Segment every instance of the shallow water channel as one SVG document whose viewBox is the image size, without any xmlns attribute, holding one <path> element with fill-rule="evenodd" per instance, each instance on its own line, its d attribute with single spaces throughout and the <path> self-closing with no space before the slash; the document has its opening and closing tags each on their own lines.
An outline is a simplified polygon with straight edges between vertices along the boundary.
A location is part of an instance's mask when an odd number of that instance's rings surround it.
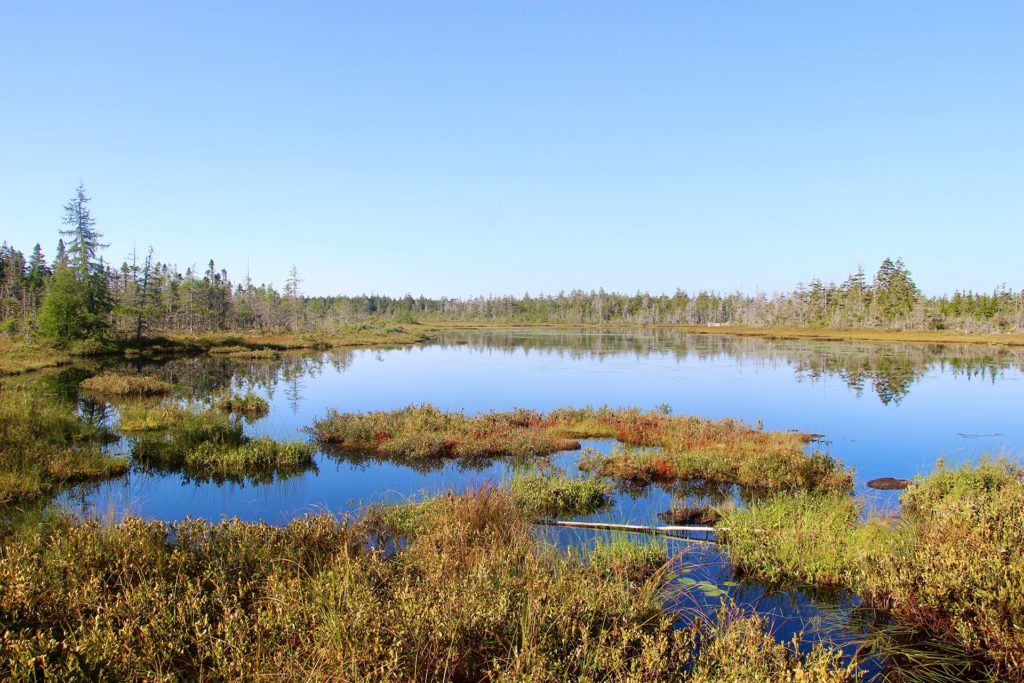
<svg viewBox="0 0 1024 683">
<path fill-rule="evenodd" d="M 604 405 L 650 409 L 666 405 L 675 413 L 713 418 L 734 417 L 772 429 L 792 429 L 824 435 L 810 447 L 824 450 L 856 469 L 856 490 L 872 509 L 897 507 L 899 493 L 869 490 L 864 483 L 878 477 L 908 478 L 931 471 L 939 457 L 956 464 L 989 453 L 1019 456 L 1024 450 L 1024 349 L 976 345 L 879 344 L 690 335 L 671 330 L 528 330 L 449 331 L 424 346 L 386 350 L 346 350 L 285 354 L 275 361 L 242 361 L 206 356 L 135 367 L 174 382 L 184 398 L 201 398 L 221 388 L 251 389 L 270 400 L 269 416 L 246 425 L 247 433 L 283 439 L 307 439 L 302 430 L 333 407 L 340 411 L 372 411 L 428 402 L 442 409 L 476 412 L 524 407 L 543 411 L 562 406 Z M 364 457 L 317 453 L 315 469 L 270 483 L 196 483 L 180 475 L 133 471 L 125 478 L 65 494 L 60 503 L 84 514 L 133 515 L 166 520 L 200 517 L 215 521 L 227 515 L 279 524 L 308 512 L 350 513 L 366 503 L 403 500 L 488 483 L 501 483 L 532 464 L 497 461 L 478 469 L 464 469 L 454 462 L 428 471 Z M 711 608 L 727 595 L 773 616 L 780 639 L 802 630 L 840 640 L 857 638 L 850 619 L 858 601 L 852 597 L 816 598 L 801 592 L 768 592 L 758 585 L 735 580 L 727 561 L 711 544 L 669 541 L 689 584 L 700 581 L 699 606 Z M 717 503 L 734 492 L 652 488 L 619 491 L 613 509 L 585 519 L 658 524 L 657 514 L 690 497 Z M 539 530 L 562 544 L 590 543 L 594 532 Z M 577 451 L 553 455 L 551 463 L 574 474 Z M 595 439 L 582 445 L 607 451 L 614 443 Z"/>
</svg>

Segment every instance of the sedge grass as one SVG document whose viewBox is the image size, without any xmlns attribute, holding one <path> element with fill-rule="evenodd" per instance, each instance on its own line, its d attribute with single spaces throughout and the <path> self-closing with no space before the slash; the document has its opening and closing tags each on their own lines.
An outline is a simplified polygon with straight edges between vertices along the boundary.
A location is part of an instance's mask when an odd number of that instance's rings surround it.
<svg viewBox="0 0 1024 683">
<path fill-rule="evenodd" d="M 537 517 L 576 517 L 590 514 L 607 509 L 612 505 L 612 486 L 606 481 L 595 478 L 571 478 L 560 472 L 527 474 L 515 477 L 510 482 L 510 494 L 518 500 L 527 514 Z"/>
</svg>

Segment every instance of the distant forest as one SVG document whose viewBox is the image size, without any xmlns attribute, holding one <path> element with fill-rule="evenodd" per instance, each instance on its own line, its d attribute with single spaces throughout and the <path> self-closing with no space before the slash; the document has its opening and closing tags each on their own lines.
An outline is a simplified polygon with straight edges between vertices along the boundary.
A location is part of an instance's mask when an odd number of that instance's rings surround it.
<svg viewBox="0 0 1024 683">
<path fill-rule="evenodd" d="M 624 294 L 576 290 L 552 295 L 457 298 L 394 297 L 375 295 L 343 296 L 304 296 L 298 271 L 293 266 L 282 291 L 247 279 L 234 281 L 211 260 L 203 272 L 158 262 L 150 249 L 116 266 L 102 258 L 103 243 L 90 212 L 82 186 L 64 207 L 64 224 L 51 258 L 38 243 L 26 254 L 5 242 L 0 249 L 0 330 L 11 335 L 30 334 L 60 342 L 88 338 L 129 338 L 164 332 L 255 331 L 329 332 L 348 324 L 374 319 L 399 322 L 430 322 L 435 321 L 598 324 L 603 323 L 863 328 L 915 330 L 948 329 L 970 332 L 1024 332 L 1024 293 L 999 288 L 990 293 L 961 292 L 929 298 L 918 289 L 902 259 L 885 259 L 871 278 L 861 268 L 841 284 L 813 280 L 787 293 L 757 294 L 676 291 L 672 294 Z"/>
</svg>

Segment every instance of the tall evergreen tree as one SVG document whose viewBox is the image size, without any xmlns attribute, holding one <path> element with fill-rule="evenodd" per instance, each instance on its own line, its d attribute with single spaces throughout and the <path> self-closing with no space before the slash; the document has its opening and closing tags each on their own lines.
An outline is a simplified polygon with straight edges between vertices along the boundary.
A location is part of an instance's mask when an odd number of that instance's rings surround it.
<svg viewBox="0 0 1024 683">
<path fill-rule="evenodd" d="M 58 260 L 51 284 L 42 302 L 37 329 L 42 336 L 64 344 L 84 338 L 100 338 L 106 335 L 110 327 L 109 314 L 112 308 L 107 270 L 98 252 L 106 246 L 100 242 L 102 236 L 95 228 L 95 222 L 88 209 L 89 198 L 85 194 L 84 186 L 80 184 L 73 198 L 63 207 L 65 211 L 61 235 L 69 238 L 65 259 L 60 259 L 63 240 L 58 246 Z"/>
<path fill-rule="evenodd" d="M 82 279 L 97 272 L 99 265 L 97 258 L 100 250 L 108 245 L 100 243 L 101 234 L 95 229 L 95 221 L 91 216 L 88 206 L 90 199 L 85 194 L 84 185 L 80 184 L 76 191 L 76 195 L 63 207 L 65 211 L 63 223 L 67 228 L 60 230 L 61 235 L 69 238 L 67 252 L 70 263 Z"/>
</svg>

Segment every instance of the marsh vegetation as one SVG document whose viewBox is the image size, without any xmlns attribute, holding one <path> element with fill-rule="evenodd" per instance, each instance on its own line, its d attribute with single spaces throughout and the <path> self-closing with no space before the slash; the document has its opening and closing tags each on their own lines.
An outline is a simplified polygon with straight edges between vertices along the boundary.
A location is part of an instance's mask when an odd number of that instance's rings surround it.
<svg viewBox="0 0 1024 683">
<path fill-rule="evenodd" d="M 915 479 L 901 495 L 902 511 L 898 516 L 862 516 L 859 502 L 847 497 L 802 493 L 781 494 L 725 514 L 720 524 L 729 530 L 720 535 L 731 560 L 740 572 L 774 584 L 809 584 L 813 587 L 854 592 L 927 638 L 953 642 L 970 656 L 990 662 L 990 675 L 1000 680 L 1021 680 L 1024 662 L 1024 641 L 1019 626 L 1024 620 L 1024 470 L 1008 461 L 987 459 L 950 470 L 941 463 L 933 474 Z"/>
<path fill-rule="evenodd" d="M 128 470 L 128 462 L 125 458 L 108 454 L 103 447 L 115 437 L 103 425 L 91 424 L 78 415 L 74 406 L 58 398 L 42 395 L 33 387 L 4 384 L 0 391 L 0 506 L 20 503 L 52 495 L 64 487 L 80 482 L 100 480 L 121 475 Z"/>
<path fill-rule="evenodd" d="M 387 358 L 419 363 L 420 351 L 385 354 L 339 350 L 305 355 L 283 349 L 275 360 L 210 353 L 88 363 L 4 380 L 0 399 L 11 402 L 3 424 L 18 444 L 45 430 L 54 436 L 23 459 L 4 449 L 5 509 L 31 511 L 55 494 L 70 503 L 93 496 L 76 484 L 116 479 L 102 490 L 142 486 L 146 495 L 181 497 L 182 519 L 208 490 L 219 499 L 245 501 L 229 511 L 244 514 L 253 500 L 283 498 L 313 481 L 338 490 L 329 509 L 350 511 L 348 519 L 324 515 L 273 526 L 256 522 L 148 521 L 116 507 L 103 523 L 48 508 L 27 524 L 5 524 L 0 569 L 5 583 L 2 664 L 12 676 L 33 672 L 67 680 L 104 670 L 120 676 L 235 677 L 250 657 L 251 673 L 301 677 L 500 678 L 596 675 L 597 662 L 611 662 L 611 675 L 706 681 L 803 676 L 809 680 L 858 680 L 859 670 L 897 680 L 1014 678 L 1022 647 L 1011 626 L 1020 620 L 1017 574 L 1020 472 L 1009 462 L 992 461 L 967 469 L 945 467 L 902 492 L 902 510 L 853 495 L 855 474 L 814 435 L 736 420 L 678 416 L 668 409 L 570 408 L 459 411 L 421 404 L 398 409 L 325 412 L 302 393 L 349 405 L 353 394 L 373 392 L 371 384 L 324 393 L 320 381 Z M 890 373 L 894 364 L 826 345 L 823 350 L 765 340 L 687 340 L 684 361 L 699 349 L 709 362 L 774 354 L 762 367 L 821 367 L 821 375 L 787 374 L 850 389 L 838 361 Z M 656 523 L 660 511 L 666 522 L 718 526 L 720 545 L 667 542 L 618 533 L 556 532 L 531 522 L 549 518 Z M 666 352 L 620 333 L 558 349 L 556 332 L 530 352 L 545 363 L 560 356 L 601 362 L 640 343 L 639 360 Z M 779 614 L 758 606 L 776 590 L 824 610 L 853 599 L 833 624 L 809 621 L 780 631 Z M 972 350 L 940 365 L 942 372 L 965 382 L 979 366 L 989 388 L 1017 366 Z M 170 388 L 161 395 L 85 391 L 88 377 L 154 379 Z M 59 620 L 53 592 L 61 581 L 81 594 Z M 904 354 L 898 372 L 935 373 L 935 360 Z M 442 339 L 430 349 L 474 354 L 479 333 L 469 333 L 470 345 Z M 383 503 L 372 491 L 397 484 L 388 472 L 402 472 L 397 503 Z M 487 533 L 454 531 L 484 512 Z M 298 426 L 308 426 L 314 442 L 303 441 Z M 988 558 L 976 571 L 972 549 Z M 376 644 L 358 653 L 355 644 L 369 638 Z M 292 431 L 266 427 L 283 419 Z M 310 509 L 305 498 L 289 509 Z M 680 337 L 668 336 L 669 355 Z"/>
<path fill-rule="evenodd" d="M 856 680 L 856 669 L 842 664 L 840 652 L 819 645 L 804 653 L 793 643 L 776 643 L 758 617 L 740 612 L 669 614 L 662 609 L 663 593 L 673 590 L 664 550 L 622 542 L 600 546 L 591 554 L 573 557 L 537 541 L 526 516 L 510 496 L 487 488 L 418 507 L 418 523 L 403 528 L 401 549 L 391 553 L 376 543 L 375 515 L 339 520 L 326 515 L 306 517 L 281 528 L 227 521 L 212 525 L 198 520 L 174 525 L 130 519 L 112 527 L 55 516 L 38 527 L 5 538 L 0 580 L 7 587 L 0 598 L 0 617 L 7 631 L 0 650 L 5 675 L 14 678 L 80 679 L 99 673 L 126 680 L 156 675 L 227 680 L 282 676 L 307 679 L 504 680 L 548 680 L 556 671 L 558 678 L 715 681 L 734 680 L 737 670 L 760 680 Z"/>
<path fill-rule="evenodd" d="M 794 432 L 767 432 L 730 419 L 716 420 L 670 415 L 665 412 L 601 408 L 559 409 L 544 413 L 526 409 L 468 417 L 461 413 L 445 413 L 427 404 L 394 411 L 362 414 L 332 412 L 314 424 L 310 431 L 317 441 L 350 450 L 376 452 L 410 459 L 515 456 L 540 456 L 581 447 L 578 438 L 611 438 L 625 445 L 608 456 L 587 450 L 580 458 L 580 469 L 636 483 L 695 481 L 734 484 L 761 491 L 777 491 L 791 488 L 849 490 L 853 479 L 841 464 L 822 452 L 804 453 L 804 447 L 813 436 Z"/>
</svg>

